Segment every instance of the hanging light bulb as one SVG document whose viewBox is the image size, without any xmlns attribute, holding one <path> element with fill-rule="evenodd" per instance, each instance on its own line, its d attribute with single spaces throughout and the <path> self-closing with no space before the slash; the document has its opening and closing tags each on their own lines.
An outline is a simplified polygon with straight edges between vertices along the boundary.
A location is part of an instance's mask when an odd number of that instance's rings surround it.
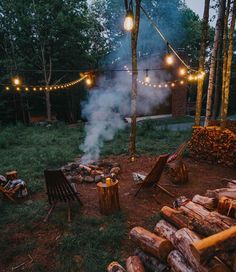
<svg viewBox="0 0 236 272">
<path fill-rule="evenodd" d="M 18 77 L 14 77 L 12 80 L 13 84 L 17 86 L 19 86 L 21 83 L 21 81 L 19 77 L 17 76 Z"/>
<path fill-rule="evenodd" d="M 188 77 L 189 82 L 190 81 L 193 81 L 194 79 L 193 75 L 190 74 Z"/>
<path fill-rule="evenodd" d="M 132 30 L 134 26 L 134 22 L 133 13 L 131 9 L 127 10 L 127 11 L 124 22 L 124 29 L 127 31 L 132 31 Z"/>
<path fill-rule="evenodd" d="M 183 85 L 184 83 L 183 79 L 182 81 L 181 79 L 180 84 Z"/>
<path fill-rule="evenodd" d="M 182 67 L 179 69 L 179 75 L 182 76 L 186 75 L 186 69 Z"/>
<path fill-rule="evenodd" d="M 148 69 L 146 69 L 146 72 L 144 80 L 145 83 L 150 83 L 150 78 L 148 74 Z"/>
<path fill-rule="evenodd" d="M 169 54 L 167 55 L 166 56 L 165 61 L 167 65 L 172 65 L 174 63 L 174 59 L 173 55 Z"/>
<path fill-rule="evenodd" d="M 175 83 L 171 83 L 171 87 L 175 87 Z"/>
<path fill-rule="evenodd" d="M 92 77 L 87 77 L 85 81 L 86 85 L 90 87 L 91 86 L 93 82 L 91 78 Z"/>
<path fill-rule="evenodd" d="M 10 89 L 8 85 L 5 89 L 8 91 L 9 89 L 10 91 Z"/>
</svg>

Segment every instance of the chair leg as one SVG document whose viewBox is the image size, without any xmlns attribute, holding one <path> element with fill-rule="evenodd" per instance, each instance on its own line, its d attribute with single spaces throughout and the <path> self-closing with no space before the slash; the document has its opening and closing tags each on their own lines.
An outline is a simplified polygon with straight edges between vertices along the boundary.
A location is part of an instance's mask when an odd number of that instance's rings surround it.
<svg viewBox="0 0 236 272">
<path fill-rule="evenodd" d="M 48 221 L 49 217 L 55 208 L 55 207 L 57 203 L 58 202 L 54 202 L 50 209 L 45 217 L 43 221 L 44 223 Z"/>
<path fill-rule="evenodd" d="M 68 202 L 68 223 L 71 223 L 71 213 L 70 202 Z"/>
</svg>

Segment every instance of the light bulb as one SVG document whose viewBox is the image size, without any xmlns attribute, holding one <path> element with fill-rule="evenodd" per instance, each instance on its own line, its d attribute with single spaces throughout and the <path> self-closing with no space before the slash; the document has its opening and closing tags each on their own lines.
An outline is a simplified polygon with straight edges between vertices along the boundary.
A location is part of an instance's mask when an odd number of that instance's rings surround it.
<svg viewBox="0 0 236 272">
<path fill-rule="evenodd" d="M 13 84 L 16 85 L 16 86 L 21 84 L 21 82 L 19 78 L 18 77 L 14 77 L 16 78 L 13 78 Z"/>
<path fill-rule="evenodd" d="M 173 55 L 169 54 L 166 56 L 166 60 L 165 60 L 167 65 L 172 65 L 174 63 L 174 59 Z"/>
<path fill-rule="evenodd" d="M 87 77 L 85 81 L 87 86 L 91 86 L 92 84 L 92 79 L 89 77 Z"/>
<path fill-rule="evenodd" d="M 180 68 L 179 71 L 179 75 L 182 76 L 186 75 L 186 69 L 184 68 Z"/>
<path fill-rule="evenodd" d="M 150 77 L 147 75 L 146 74 L 144 81 L 146 83 L 150 83 Z"/>
<path fill-rule="evenodd" d="M 124 29 L 127 31 L 131 31 L 133 29 L 134 25 L 134 21 L 132 11 L 128 11 L 125 18 L 124 23 Z"/>
</svg>

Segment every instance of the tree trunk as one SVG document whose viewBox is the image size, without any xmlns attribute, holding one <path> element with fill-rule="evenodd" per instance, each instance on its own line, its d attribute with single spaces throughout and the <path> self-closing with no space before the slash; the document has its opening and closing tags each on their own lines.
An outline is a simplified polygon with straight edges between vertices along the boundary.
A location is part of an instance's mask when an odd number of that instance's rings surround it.
<svg viewBox="0 0 236 272">
<path fill-rule="evenodd" d="M 204 12 L 203 17 L 202 28 L 201 45 L 199 63 L 199 73 L 200 73 L 204 72 L 204 68 L 206 51 L 207 40 L 208 32 L 209 9 L 210 5 L 210 0 L 205 0 Z M 200 125 L 201 117 L 202 103 L 202 99 L 203 87 L 204 79 L 200 77 L 198 80 L 197 93 L 196 109 L 195 118 L 195 125 L 198 126 Z"/>
<path fill-rule="evenodd" d="M 127 272 L 145 272 L 145 270 L 140 258 L 137 256 L 130 256 L 126 261 L 126 266 Z"/>
<path fill-rule="evenodd" d="M 158 258 L 162 261 L 166 261 L 168 255 L 173 248 L 171 242 L 156 235 L 155 234 L 148 231 L 141 227 L 134 227 L 130 232 L 130 236 L 132 241 L 145 252 L 150 254 Z"/>
<path fill-rule="evenodd" d="M 212 98 L 214 86 L 215 77 L 216 65 L 216 61 L 217 53 L 219 45 L 220 34 L 221 22 L 222 18 L 221 20 L 222 8 L 223 10 L 225 0 L 219 0 L 218 16 L 216 24 L 214 40 L 213 48 L 212 51 L 210 68 L 209 81 L 207 95 L 206 113 L 205 122 L 205 126 L 208 126 L 210 120 L 212 115 Z"/>
<path fill-rule="evenodd" d="M 224 0 L 222 4 L 223 6 L 221 10 L 221 14 L 219 14 L 220 18 L 219 35 L 219 42 L 217 54 L 216 65 L 215 85 L 214 90 L 214 101 L 213 105 L 212 116 L 213 120 L 216 120 L 218 115 L 219 107 L 219 103 L 222 86 L 222 63 L 223 65 L 222 56 L 223 43 L 224 25 L 224 19 L 225 15 L 226 1 Z"/>
<path fill-rule="evenodd" d="M 155 258 L 139 249 L 136 249 L 135 251 L 135 255 L 139 256 L 146 269 L 151 272 L 162 272 L 166 271 L 167 267 L 165 264 L 161 263 L 161 261 L 159 259 Z"/>
<path fill-rule="evenodd" d="M 217 207 L 217 204 L 218 202 L 216 198 L 211 198 L 199 195 L 195 195 L 192 200 L 192 202 L 193 202 L 202 206 L 207 209 L 212 211 L 213 210 Z"/>
<path fill-rule="evenodd" d="M 222 124 L 223 128 L 225 126 L 225 122 L 227 118 L 228 112 L 229 96 L 230 88 L 231 74 L 231 70 L 233 55 L 233 38 L 235 27 L 236 7 L 236 0 L 233 1 L 233 6 L 231 22 L 230 28 L 229 39 L 229 45 L 227 62 L 226 73 L 224 88 L 224 98 L 222 110 L 222 114 L 221 118 L 222 120 Z"/>
<path fill-rule="evenodd" d="M 129 153 L 131 158 L 135 158 L 134 157 L 136 153 L 136 126 L 137 110 L 136 106 L 137 94 L 137 79 L 138 75 L 137 56 L 137 45 L 139 29 L 140 15 L 140 6 L 141 0 L 135 0 L 136 4 L 135 10 L 135 14 L 134 18 L 135 18 L 134 28 L 131 34 L 131 41 L 132 61 L 132 81 L 131 102 L 131 129 L 130 134 Z"/>
<path fill-rule="evenodd" d="M 225 16 L 224 21 L 224 26 L 223 43 L 223 62 L 222 79 L 222 83 L 221 100 L 221 122 L 222 120 L 223 106 L 225 87 L 225 82 L 226 74 L 227 68 L 226 70 L 227 64 L 228 52 L 227 47 L 228 49 L 228 20 L 230 11 L 231 1 L 232 0 L 228 0 L 227 3 Z"/>
<path fill-rule="evenodd" d="M 109 264 L 107 268 L 107 272 L 126 272 L 126 270 L 117 262 L 113 262 Z"/>
<path fill-rule="evenodd" d="M 166 221 L 164 220 L 160 220 L 156 225 L 154 229 L 154 232 L 158 235 L 168 240 L 174 245 L 174 235 L 177 230 L 177 228 L 176 228 Z"/>
<path fill-rule="evenodd" d="M 228 251 L 234 249 L 235 249 L 236 241 L 236 227 L 231 227 L 231 228 L 216 234 L 203 239 L 198 241 L 193 241 L 193 243 L 191 246 L 191 250 L 194 256 L 199 262 L 203 263 L 207 261 L 221 252 Z"/>
<path fill-rule="evenodd" d="M 168 257 L 167 261 L 171 268 L 171 271 L 176 272 L 195 272 L 195 270 L 194 270 L 189 266 L 184 257 L 179 251 L 175 250 L 174 251 L 170 251 L 172 252 L 168 255 Z"/>
</svg>

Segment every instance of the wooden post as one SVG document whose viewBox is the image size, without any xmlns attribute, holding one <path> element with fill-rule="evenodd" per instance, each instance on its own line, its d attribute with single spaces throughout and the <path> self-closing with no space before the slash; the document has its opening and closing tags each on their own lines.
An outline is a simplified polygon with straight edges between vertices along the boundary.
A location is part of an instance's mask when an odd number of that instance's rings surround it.
<svg viewBox="0 0 236 272">
<path fill-rule="evenodd" d="M 105 184 L 107 183 L 100 182 L 97 184 L 97 188 L 99 196 L 99 202 L 100 210 L 101 214 L 105 215 L 109 215 L 114 213 L 120 210 L 119 198 L 118 189 L 118 181 L 114 182 L 110 182 L 112 183 L 109 185 Z"/>
</svg>

